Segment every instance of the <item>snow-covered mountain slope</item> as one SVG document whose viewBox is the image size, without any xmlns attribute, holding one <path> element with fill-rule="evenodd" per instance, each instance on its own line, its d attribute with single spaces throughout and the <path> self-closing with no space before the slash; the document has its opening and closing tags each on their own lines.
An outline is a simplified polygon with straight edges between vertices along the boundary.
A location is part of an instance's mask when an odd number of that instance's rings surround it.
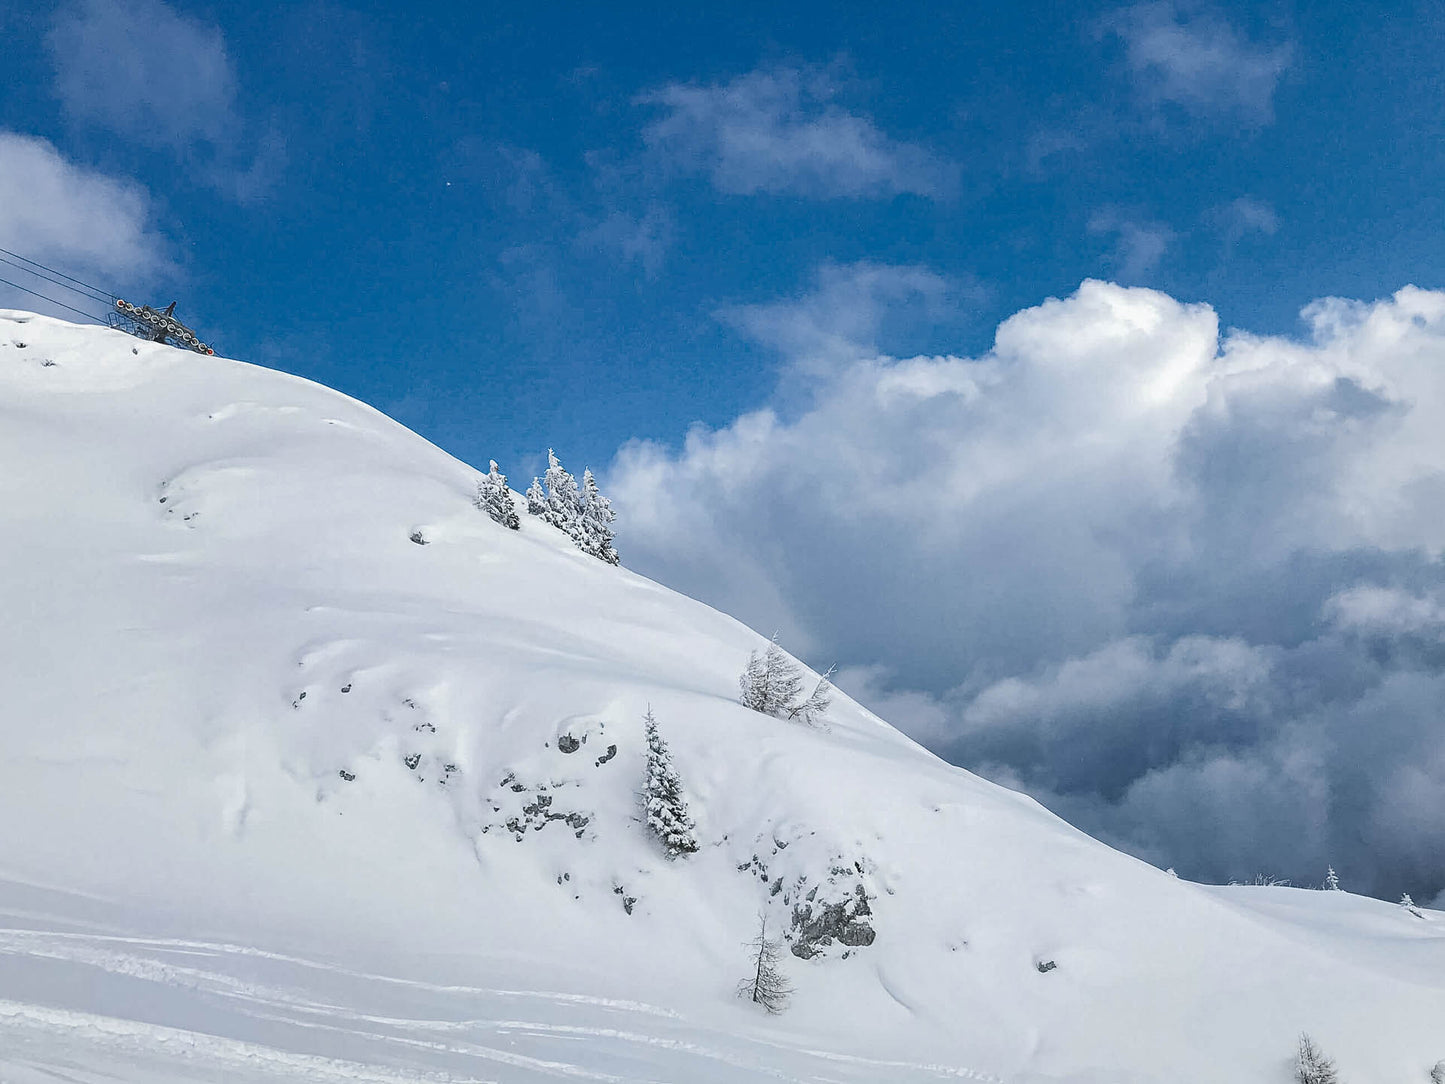
<svg viewBox="0 0 1445 1084">
<path fill-rule="evenodd" d="M 1088 839 L 1025 798 L 946 765 L 841 695 L 820 728 L 765 718 L 737 704 L 737 676 L 762 637 L 712 609 L 580 553 L 556 530 L 525 514 L 519 533 L 497 526 L 471 504 L 478 473 L 372 409 L 304 379 L 20 313 L 0 313 L 0 586 L 0 1081 L 482 1080 L 1183 1082 L 1288 1081 L 1295 1037 L 1307 1030 L 1353 1082 L 1424 1081 L 1445 1051 L 1445 917 L 1339 893 L 1193 886 Z M 666 737 L 698 823 L 699 853 L 669 862 L 638 820 L 649 705 Z M 815 955 L 783 957 L 795 993 L 785 1014 L 770 1017 L 733 996 L 761 917 Z"/>
</svg>

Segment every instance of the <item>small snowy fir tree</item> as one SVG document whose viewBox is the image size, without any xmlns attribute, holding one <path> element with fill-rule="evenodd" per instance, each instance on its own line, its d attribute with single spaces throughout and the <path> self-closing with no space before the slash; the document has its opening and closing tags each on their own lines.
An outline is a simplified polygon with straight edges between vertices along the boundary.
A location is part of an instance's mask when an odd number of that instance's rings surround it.
<svg viewBox="0 0 1445 1084">
<path fill-rule="evenodd" d="M 1323 887 L 1327 891 L 1341 891 L 1338 875 L 1331 865 L 1327 868 L 1327 872 Z"/>
<path fill-rule="evenodd" d="M 781 969 L 783 947 L 781 939 L 767 938 L 766 919 L 760 918 L 759 932 L 746 943 L 751 950 L 752 973 L 740 982 L 737 989 L 737 995 L 759 1005 L 771 1014 L 782 1013 L 793 990 Z"/>
<path fill-rule="evenodd" d="M 1445 1060 L 1436 1062 L 1431 1071 L 1430 1077 L 1432 1084 L 1445 1084 Z"/>
<path fill-rule="evenodd" d="M 1423 918 L 1424 916 L 1408 893 L 1403 893 L 1399 905 L 1408 912 L 1418 918 Z"/>
<path fill-rule="evenodd" d="M 544 520 L 565 532 L 576 541 L 579 537 L 578 511 L 579 495 L 575 478 L 561 466 L 553 450 L 549 449 L 549 466 L 544 478 L 547 491 L 546 509 L 542 514 Z"/>
<path fill-rule="evenodd" d="M 619 557 L 613 545 L 613 534 L 611 526 L 616 517 L 609 499 L 601 494 L 592 473 L 589 468 L 584 470 L 583 484 L 578 507 L 579 534 L 576 542 L 584 551 L 612 565 L 619 564 Z"/>
<path fill-rule="evenodd" d="M 548 504 L 539 478 L 534 477 L 531 484 L 525 494 L 528 513 L 535 516 L 546 517 L 548 510 Z"/>
<path fill-rule="evenodd" d="M 824 715 L 832 702 L 832 678 L 835 668 L 831 668 L 819 678 L 811 694 L 804 699 L 800 699 L 803 683 L 803 669 L 779 647 L 776 634 L 761 658 L 756 651 L 751 652 L 744 670 L 739 678 L 740 703 L 749 709 L 786 720 L 799 720 L 813 725 Z"/>
<path fill-rule="evenodd" d="M 673 764 L 670 752 L 650 709 L 644 717 L 647 745 L 647 774 L 644 786 L 643 799 L 647 825 L 660 841 L 669 859 L 698 851 L 694 825 L 683 797 L 681 783 Z"/>
<path fill-rule="evenodd" d="M 1301 1034 L 1298 1045 L 1295 1078 L 1298 1084 L 1339 1084 L 1339 1077 L 1333 1060 L 1325 1056 L 1308 1034 Z"/>
<path fill-rule="evenodd" d="M 513 530 L 519 529 L 519 519 L 508 483 L 505 475 L 500 473 L 496 461 L 490 461 L 490 471 L 478 481 L 477 491 L 474 503 L 481 510 L 487 513 L 494 522 Z"/>
<path fill-rule="evenodd" d="M 788 717 L 801 690 L 802 684 L 801 668 L 778 646 L 776 635 L 760 659 L 755 651 L 751 652 L 746 668 L 739 678 L 740 702 L 751 710 L 781 718 Z"/>
<path fill-rule="evenodd" d="M 833 687 L 830 680 L 837 667 L 830 667 L 828 671 L 821 676 L 813 691 L 806 700 L 791 707 L 788 712 L 787 719 L 797 719 L 812 725 L 826 713 L 832 702 L 831 692 Z"/>
</svg>

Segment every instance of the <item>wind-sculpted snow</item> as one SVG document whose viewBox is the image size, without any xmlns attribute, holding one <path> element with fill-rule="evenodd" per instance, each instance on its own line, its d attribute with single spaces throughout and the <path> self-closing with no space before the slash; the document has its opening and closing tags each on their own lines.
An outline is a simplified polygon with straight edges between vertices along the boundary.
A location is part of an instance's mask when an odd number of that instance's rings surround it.
<svg viewBox="0 0 1445 1084">
<path fill-rule="evenodd" d="M 529 515 L 511 532 L 473 506 L 479 474 L 368 407 L 301 379 L 24 314 L 0 313 L 1 582 L 8 620 L 0 628 L 0 1080 L 526 1080 L 1109 1081 L 1283 1079 L 1298 1032 L 1308 1030 L 1352 1080 L 1411 1079 L 1444 1055 L 1445 917 L 1337 893 L 1200 888 L 1107 849 L 1020 796 L 944 764 L 841 695 L 815 727 L 750 712 L 737 702 L 739 672 L 765 639 L 716 611 L 581 552 L 560 532 Z M 641 811 L 649 708 L 664 738 L 697 831 L 698 852 L 668 859 Z M 786 1013 L 770 1018 L 733 996 L 761 920 L 790 941 L 782 960 L 795 991 Z"/>
</svg>

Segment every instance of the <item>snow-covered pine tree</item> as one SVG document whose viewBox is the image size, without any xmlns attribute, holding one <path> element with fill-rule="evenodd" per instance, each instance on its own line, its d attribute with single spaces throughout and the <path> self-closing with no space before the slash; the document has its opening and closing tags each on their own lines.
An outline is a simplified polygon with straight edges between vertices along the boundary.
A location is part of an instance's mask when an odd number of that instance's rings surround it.
<svg viewBox="0 0 1445 1084">
<path fill-rule="evenodd" d="M 477 507 L 488 514 L 493 521 L 505 527 L 515 530 L 519 529 L 519 519 L 507 480 L 505 475 L 500 473 L 496 461 L 490 461 L 490 471 L 478 481 L 476 496 L 474 502 Z"/>
<path fill-rule="evenodd" d="M 771 1014 L 782 1013 L 793 990 L 780 968 L 783 951 L 782 940 L 767 938 L 766 920 L 763 916 L 757 934 L 746 943 L 752 951 L 752 973 L 741 981 L 737 988 L 737 995 L 760 1005 Z"/>
<path fill-rule="evenodd" d="M 698 851 L 695 830 L 668 747 L 649 708 L 644 718 L 646 738 L 648 749 L 643 801 L 647 825 L 660 841 L 669 859 Z"/>
<path fill-rule="evenodd" d="M 745 708 L 762 713 L 767 702 L 767 675 L 763 660 L 755 650 L 751 650 L 744 671 L 739 675 L 740 702 Z"/>
<path fill-rule="evenodd" d="M 1408 893 L 1404 893 L 1399 903 L 1400 906 L 1416 917 L 1423 918 L 1424 916 Z"/>
<path fill-rule="evenodd" d="M 1338 875 L 1332 866 L 1328 866 L 1327 872 L 1323 888 L 1328 891 L 1341 891 Z"/>
<path fill-rule="evenodd" d="M 575 478 L 562 467 L 553 450 L 549 449 L 549 466 L 543 478 L 547 489 L 546 510 L 541 514 L 545 520 L 566 533 L 576 541 L 580 538 L 578 518 L 579 492 Z"/>
<path fill-rule="evenodd" d="M 760 660 L 755 651 L 751 653 L 746 668 L 739 678 L 740 702 L 753 710 L 780 718 L 787 718 L 801 690 L 802 682 L 801 668 L 778 646 L 776 634 Z"/>
<path fill-rule="evenodd" d="M 1445 1084 L 1445 1060 L 1440 1060 L 1432 1067 L 1430 1077 L 1432 1084 Z"/>
<path fill-rule="evenodd" d="M 619 564 L 619 557 L 613 545 L 613 534 L 611 526 L 616 517 L 609 499 L 601 494 L 591 470 L 587 467 L 584 471 L 583 483 L 578 508 L 579 532 L 578 545 L 586 552 L 612 565 Z"/>
<path fill-rule="evenodd" d="M 548 510 L 548 505 L 545 493 L 543 491 L 540 479 L 535 477 L 525 494 L 528 513 L 535 516 L 546 517 Z"/>
<path fill-rule="evenodd" d="M 1297 1084 L 1339 1084 L 1339 1077 L 1333 1060 L 1325 1056 L 1308 1034 L 1301 1033 L 1299 1040 L 1295 1073 Z"/>
<path fill-rule="evenodd" d="M 806 700 L 791 707 L 788 712 L 788 719 L 798 719 L 808 724 L 812 725 L 825 714 L 832 701 L 832 689 L 831 678 L 836 670 L 836 665 L 821 676 L 813 691 Z"/>
</svg>

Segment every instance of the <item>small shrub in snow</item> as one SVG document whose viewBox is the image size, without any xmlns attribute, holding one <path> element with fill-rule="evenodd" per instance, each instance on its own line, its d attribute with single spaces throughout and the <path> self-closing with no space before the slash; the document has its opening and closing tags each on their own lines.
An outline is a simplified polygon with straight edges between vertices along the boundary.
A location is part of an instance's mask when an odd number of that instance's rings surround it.
<svg viewBox="0 0 1445 1084">
<path fill-rule="evenodd" d="M 751 950 L 752 965 L 751 974 L 740 982 L 737 989 L 737 995 L 760 1005 L 770 1013 L 775 1014 L 783 1012 L 793 989 L 780 968 L 783 951 L 782 940 L 767 938 L 766 919 L 762 918 L 757 935 L 747 942 Z"/>
<path fill-rule="evenodd" d="M 513 530 L 519 529 L 520 522 L 508 484 L 506 476 L 499 472 L 496 461 L 490 461 L 490 471 L 478 481 L 477 490 L 474 502 L 477 508 L 487 513 L 494 522 Z"/>
<path fill-rule="evenodd" d="M 1325 1056 L 1307 1033 L 1301 1033 L 1299 1040 L 1296 1062 L 1295 1078 L 1298 1084 L 1339 1084 L 1339 1077 L 1333 1060 Z"/>
<path fill-rule="evenodd" d="M 1399 905 L 1408 912 L 1418 918 L 1423 918 L 1424 916 L 1409 894 L 1406 893 L 1402 895 Z"/>
<path fill-rule="evenodd" d="M 695 835 L 695 826 L 689 814 L 678 775 L 673 765 L 670 752 L 649 709 L 644 718 L 648 751 L 643 800 L 647 826 L 658 837 L 669 859 L 696 852 L 698 847 Z"/>
<path fill-rule="evenodd" d="M 1338 877 L 1335 870 L 1331 866 L 1327 868 L 1327 872 L 1323 887 L 1327 891 L 1341 891 Z"/>
<path fill-rule="evenodd" d="M 807 699 L 789 709 L 787 716 L 789 720 L 799 719 L 811 725 L 825 714 L 831 703 L 831 678 L 837 667 L 830 667 L 828 671 L 821 676 L 814 689 Z"/>
<path fill-rule="evenodd" d="M 831 669 L 821 677 L 808 697 L 800 700 L 803 683 L 802 668 L 778 647 L 776 636 L 760 658 L 756 651 L 751 652 L 743 673 L 739 676 L 740 704 L 752 710 L 783 719 L 800 719 L 811 724 L 821 717 L 831 704 Z"/>
</svg>

